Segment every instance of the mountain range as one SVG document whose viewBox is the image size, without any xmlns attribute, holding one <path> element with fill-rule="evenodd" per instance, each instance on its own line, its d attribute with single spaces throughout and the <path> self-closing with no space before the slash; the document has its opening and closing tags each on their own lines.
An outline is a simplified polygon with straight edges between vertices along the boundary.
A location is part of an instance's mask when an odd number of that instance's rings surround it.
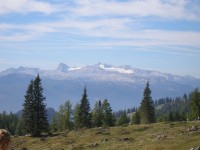
<svg viewBox="0 0 200 150">
<path fill-rule="evenodd" d="M 5 110 L 15 112 L 21 109 L 24 101 L 24 96 L 31 79 L 33 79 L 39 74 L 42 80 L 42 85 L 44 89 L 44 96 L 46 96 L 46 101 L 47 107 L 51 107 L 57 110 L 59 105 L 63 104 L 66 100 L 70 99 L 73 105 L 79 102 L 82 96 L 83 89 L 86 85 L 88 93 L 88 97 L 92 108 L 97 100 L 102 100 L 107 98 L 114 110 L 129 108 L 136 106 L 139 106 L 147 80 L 150 80 L 150 87 L 152 91 L 152 98 L 155 100 L 164 97 L 174 97 L 183 95 L 185 93 L 191 92 L 195 87 L 200 87 L 200 79 L 190 76 L 179 76 L 157 71 L 146 70 L 138 69 L 128 65 L 122 66 L 115 66 L 99 63 L 95 65 L 78 67 L 71 67 L 61 62 L 55 70 L 45 70 L 37 68 L 22 67 L 16 68 L 10 68 L 4 71 L 0 72 L 0 112 Z"/>
</svg>

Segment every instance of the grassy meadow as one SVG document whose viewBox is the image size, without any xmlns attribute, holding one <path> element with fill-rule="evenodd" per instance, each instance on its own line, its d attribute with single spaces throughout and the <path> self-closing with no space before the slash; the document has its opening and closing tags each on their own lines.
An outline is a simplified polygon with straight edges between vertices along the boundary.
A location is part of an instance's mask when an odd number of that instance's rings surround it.
<svg viewBox="0 0 200 150">
<path fill-rule="evenodd" d="M 192 148 L 200 147 L 200 122 L 171 122 L 169 123 L 157 123 L 146 125 L 131 125 L 114 127 L 106 128 L 102 128 L 82 129 L 70 131 L 66 131 L 63 133 L 55 133 L 51 135 L 45 136 L 39 138 L 26 136 L 18 136 L 12 137 L 12 148 L 16 150 L 28 149 L 29 150 L 92 150 L 90 149 L 99 150 L 132 150 L 136 149 L 141 150 L 188 150 Z M 187 131 L 195 125 L 198 129 L 195 131 Z"/>
</svg>

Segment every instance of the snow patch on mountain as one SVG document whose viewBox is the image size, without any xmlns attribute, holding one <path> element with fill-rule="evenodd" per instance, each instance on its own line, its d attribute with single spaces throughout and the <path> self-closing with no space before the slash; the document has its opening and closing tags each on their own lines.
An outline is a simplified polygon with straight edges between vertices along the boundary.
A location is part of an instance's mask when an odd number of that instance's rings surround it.
<svg viewBox="0 0 200 150">
<path fill-rule="evenodd" d="M 72 67 L 67 70 L 69 71 L 73 71 L 82 69 L 82 67 Z"/>
<path fill-rule="evenodd" d="M 120 72 L 118 73 L 130 74 L 134 73 L 133 70 L 128 70 L 123 68 L 111 67 L 107 68 L 104 64 L 100 64 L 99 66 L 100 68 L 106 70 L 107 71 Z"/>
<path fill-rule="evenodd" d="M 121 83 L 124 85 L 125 83 L 130 84 L 143 83 L 147 81 L 148 79 L 152 82 L 161 82 L 163 83 L 167 81 L 171 81 L 184 84 L 191 84 L 195 86 L 199 85 L 199 80 L 193 77 L 183 76 L 178 76 L 160 72 L 159 71 L 155 71 L 145 70 L 134 68 L 130 66 L 114 66 L 101 63 L 91 66 L 74 67 L 70 67 L 66 64 L 60 63 L 56 70 L 44 70 L 37 68 L 22 67 L 16 68 L 11 68 L 6 70 L 2 72 L 0 72 L 0 77 L 5 76 L 11 74 L 24 74 L 33 76 L 37 76 L 38 73 L 43 78 L 47 78 L 57 80 L 80 80 L 78 79 L 91 80 L 97 82 L 101 81 L 105 82 L 109 81 L 110 82 L 117 83 L 115 82 Z"/>
</svg>

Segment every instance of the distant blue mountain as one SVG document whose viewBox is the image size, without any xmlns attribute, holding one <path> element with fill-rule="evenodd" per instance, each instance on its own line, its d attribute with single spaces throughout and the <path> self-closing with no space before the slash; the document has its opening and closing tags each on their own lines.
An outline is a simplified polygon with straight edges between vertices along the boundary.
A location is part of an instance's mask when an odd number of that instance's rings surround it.
<svg viewBox="0 0 200 150">
<path fill-rule="evenodd" d="M 143 70 L 131 67 L 132 66 L 115 66 L 103 64 L 100 63 L 92 66 L 76 67 L 70 67 L 65 64 L 61 63 L 56 70 L 42 70 L 38 68 L 27 68 L 23 67 L 15 68 L 11 68 L 4 71 L 0 72 L 0 113 L 4 110 L 16 112 L 22 109 L 22 105 L 24 101 L 24 97 L 29 83 L 31 79 L 34 79 L 37 74 L 40 74 L 44 91 L 44 96 L 46 96 L 46 101 L 47 107 L 51 107 L 57 110 L 60 104 L 62 104 L 69 98 L 74 105 L 80 101 L 84 86 L 86 86 L 88 90 L 88 94 L 91 106 L 93 108 L 95 101 L 107 98 L 111 104 L 112 108 L 115 110 L 133 107 L 134 106 L 138 106 L 143 96 L 143 91 L 148 79 L 150 82 L 150 87 L 152 91 L 152 97 L 154 100 L 162 97 L 173 97 L 180 96 L 191 91 L 195 88 L 200 86 L 200 79 L 189 76 L 180 76 L 163 73 L 157 71 Z"/>
</svg>

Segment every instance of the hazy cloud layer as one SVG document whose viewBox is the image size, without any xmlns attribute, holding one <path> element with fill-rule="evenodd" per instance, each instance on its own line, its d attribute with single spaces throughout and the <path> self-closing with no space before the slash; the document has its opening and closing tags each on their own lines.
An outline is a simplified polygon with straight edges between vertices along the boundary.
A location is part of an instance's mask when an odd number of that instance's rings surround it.
<svg viewBox="0 0 200 150">
<path fill-rule="evenodd" d="M 46 0 L 41 1 L 37 0 L 1 0 L 0 5 L 0 16 L 6 16 L 11 17 L 10 14 L 14 14 L 26 18 L 33 17 L 36 15 L 44 19 L 36 19 L 33 21 L 26 22 L 26 20 L 20 20 L 16 23 L 11 21 L 7 22 L 2 20 L 0 23 L 0 40 L 8 42 L 17 42 L 30 41 L 35 39 L 48 37 L 50 35 L 61 37 L 61 39 L 65 39 L 70 34 L 72 39 L 75 39 L 80 36 L 88 38 L 88 41 L 84 41 L 86 45 L 93 43 L 89 45 L 116 46 L 157 46 L 161 45 L 170 46 L 183 46 L 200 47 L 200 33 L 189 28 L 187 30 L 175 29 L 171 30 L 166 28 L 168 21 L 173 22 L 180 21 L 188 23 L 189 22 L 200 22 L 200 2 L 196 1 L 180 0 L 128 0 L 124 1 L 114 0 L 59 0 L 50 2 Z M 162 28 L 157 28 L 157 23 L 153 26 L 148 24 L 153 21 L 158 22 L 166 22 L 166 26 Z M 101 39 L 94 42 L 93 38 L 99 38 Z M 102 38 L 110 39 L 110 41 L 104 40 Z"/>
</svg>

